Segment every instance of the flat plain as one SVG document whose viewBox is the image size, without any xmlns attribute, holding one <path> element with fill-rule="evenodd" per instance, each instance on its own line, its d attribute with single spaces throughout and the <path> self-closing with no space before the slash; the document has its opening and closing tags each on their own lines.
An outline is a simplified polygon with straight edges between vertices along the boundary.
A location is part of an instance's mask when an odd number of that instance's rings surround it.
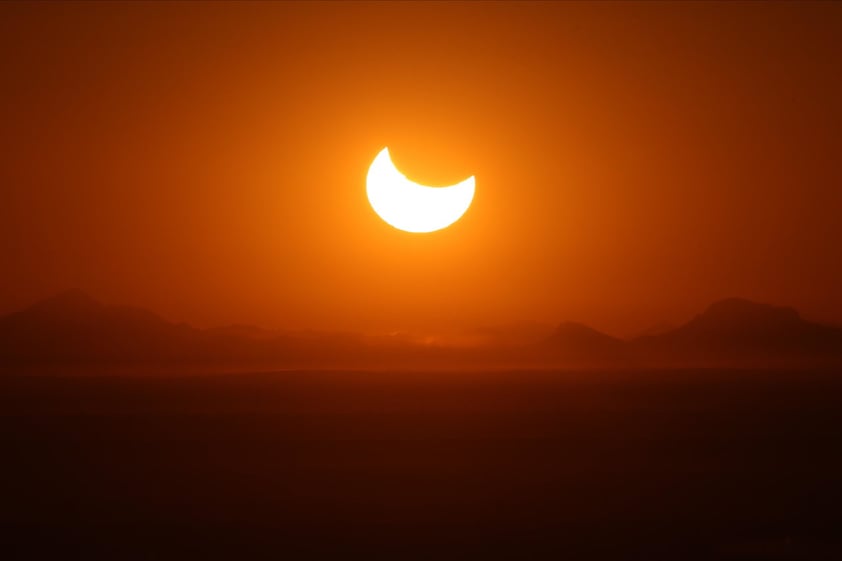
<svg viewBox="0 0 842 561">
<path fill-rule="evenodd" d="M 0 483 L 3 489 L 0 513 L 4 558 L 201 559 L 531 559 L 835 559 L 842 555 L 842 375 L 830 370 L 492 371 L 485 372 L 305 371 L 189 375 L 175 371 L 116 373 L 106 370 L 67 374 L 7 371 L 0 378 Z"/>
</svg>

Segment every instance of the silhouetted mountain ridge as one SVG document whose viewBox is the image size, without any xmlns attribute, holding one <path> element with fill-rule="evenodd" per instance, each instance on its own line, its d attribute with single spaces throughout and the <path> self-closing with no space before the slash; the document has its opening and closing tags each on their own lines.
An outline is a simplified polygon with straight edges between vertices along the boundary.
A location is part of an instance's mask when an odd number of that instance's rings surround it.
<svg viewBox="0 0 842 561">
<path fill-rule="evenodd" d="M 171 359 L 196 352 L 199 331 L 185 324 L 174 324 L 145 309 L 120 306 L 106 306 L 78 289 L 64 292 L 0 319 L 0 357 L 10 360 L 78 361 L 119 360 L 158 360 Z"/>
<path fill-rule="evenodd" d="M 552 334 L 534 348 L 536 355 L 547 360 L 573 365 L 606 365 L 622 361 L 625 357 L 624 343 L 620 340 L 598 331 L 581 323 L 568 321 L 560 323 Z"/>
<path fill-rule="evenodd" d="M 386 361 L 397 362 L 410 355 L 435 354 L 435 349 L 414 345 L 401 338 L 366 337 L 360 334 L 333 332 L 293 332 L 273 331 L 251 326 L 232 326 L 220 328 L 200 329 L 184 324 L 174 324 L 146 309 L 106 305 L 78 290 L 70 290 L 36 303 L 25 309 L 0 318 L 0 364 L 29 363 L 153 363 L 254 364 L 296 367 L 336 367 Z"/>
<path fill-rule="evenodd" d="M 793 308 L 763 304 L 741 298 L 731 297 L 713 303 L 701 314 L 692 320 L 688 325 L 699 324 L 707 328 L 729 331 L 771 330 L 789 327 L 794 327 L 804 323 L 797 311 Z"/>
<path fill-rule="evenodd" d="M 806 321 L 793 308 L 763 304 L 740 298 L 728 298 L 713 303 L 705 311 L 679 327 L 658 335 L 638 338 L 630 342 L 633 355 L 639 359 L 646 359 L 651 362 L 676 364 L 689 363 L 783 363 L 795 361 L 819 363 L 838 358 L 842 352 L 842 330 Z"/>
<path fill-rule="evenodd" d="M 469 347 L 428 342 L 410 337 L 372 336 L 350 333 L 291 332 L 267 330 L 250 326 L 233 326 L 205 330 L 168 321 L 150 311 L 139 308 L 105 305 L 79 290 L 69 290 L 0 318 L 0 364 L 27 363 L 120 363 L 125 362 L 260 363 L 301 367 L 336 367 L 378 364 L 417 366 L 434 364 L 577 367 L 654 366 L 842 364 L 842 329 L 805 321 L 793 308 L 763 304 L 740 298 L 728 298 L 712 303 L 706 310 L 679 327 L 625 341 L 612 337 L 580 323 L 563 322 L 539 343 L 517 338 L 507 342 L 503 334 L 510 332 L 521 336 L 521 329 L 486 330 L 494 335 L 480 345 Z"/>
<path fill-rule="evenodd" d="M 107 306 L 79 289 L 72 289 L 43 300 L 16 314 L 30 321 L 41 322 L 57 325 L 65 324 L 72 325 L 90 325 L 101 322 L 111 322 L 113 326 L 117 325 L 142 324 L 161 327 L 174 325 L 148 309 L 126 306 Z"/>
</svg>

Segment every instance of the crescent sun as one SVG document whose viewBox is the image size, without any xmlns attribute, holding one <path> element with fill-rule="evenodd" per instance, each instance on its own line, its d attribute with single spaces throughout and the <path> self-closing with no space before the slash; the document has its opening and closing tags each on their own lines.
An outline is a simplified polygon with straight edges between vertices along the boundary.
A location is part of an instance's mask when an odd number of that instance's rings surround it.
<svg viewBox="0 0 842 561">
<path fill-rule="evenodd" d="M 427 233 L 442 229 L 456 222 L 469 208 L 473 200 L 475 189 L 475 178 L 472 176 L 454 185 L 443 187 L 435 187 L 418 184 L 410 180 L 394 167 L 388 148 L 384 148 L 375 158 L 369 169 L 367 177 L 367 195 L 372 208 L 386 223 L 400 230 L 415 233 Z"/>
</svg>

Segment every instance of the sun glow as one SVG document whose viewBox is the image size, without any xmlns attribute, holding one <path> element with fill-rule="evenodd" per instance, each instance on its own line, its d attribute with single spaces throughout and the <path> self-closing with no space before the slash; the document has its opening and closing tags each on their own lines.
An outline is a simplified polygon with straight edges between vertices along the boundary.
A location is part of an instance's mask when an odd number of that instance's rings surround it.
<svg viewBox="0 0 842 561">
<path fill-rule="evenodd" d="M 367 195 L 372 208 L 385 222 L 398 229 L 414 233 L 426 233 L 442 229 L 458 221 L 471 205 L 475 190 L 475 178 L 472 176 L 457 184 L 445 187 L 431 187 L 413 182 L 396 169 L 391 159 L 388 148 L 384 148 L 373 161 L 367 174 Z"/>
</svg>

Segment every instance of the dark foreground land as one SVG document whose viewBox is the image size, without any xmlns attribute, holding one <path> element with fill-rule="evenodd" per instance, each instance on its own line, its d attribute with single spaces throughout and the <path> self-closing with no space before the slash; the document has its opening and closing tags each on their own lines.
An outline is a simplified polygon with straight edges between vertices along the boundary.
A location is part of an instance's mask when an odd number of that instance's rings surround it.
<svg viewBox="0 0 842 561">
<path fill-rule="evenodd" d="M 3 559 L 593 559 L 842 559 L 842 373 L 823 371 L 709 371 L 412 373 L 318 372 L 192 376 L 153 375 L 60 377 L 6 372 L 0 378 L 0 554 Z"/>
</svg>

